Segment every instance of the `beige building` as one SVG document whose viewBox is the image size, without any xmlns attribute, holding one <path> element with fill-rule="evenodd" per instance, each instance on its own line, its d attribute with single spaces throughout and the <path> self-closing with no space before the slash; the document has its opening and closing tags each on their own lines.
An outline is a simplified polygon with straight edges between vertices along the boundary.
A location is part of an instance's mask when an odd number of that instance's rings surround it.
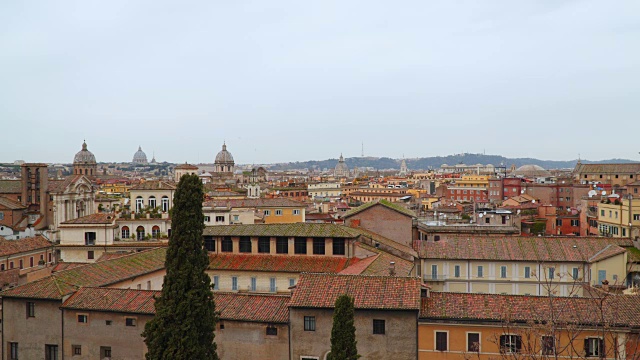
<svg viewBox="0 0 640 360">
<path fill-rule="evenodd" d="M 636 239 L 640 234 L 640 197 L 633 198 L 633 194 L 630 199 L 627 195 L 620 198 L 609 198 L 600 202 L 597 207 L 597 218 L 599 235 L 620 238 L 625 238 Z"/>
<path fill-rule="evenodd" d="M 342 193 L 341 190 L 341 183 L 316 183 L 314 184 L 308 184 L 307 188 L 308 194 L 311 199 L 320 198 L 333 198 L 340 197 Z"/>
<path fill-rule="evenodd" d="M 205 214 L 205 225 L 252 224 L 256 222 L 256 218 L 267 224 L 290 223 L 300 223 L 305 222 L 306 210 L 306 204 L 301 202 L 283 198 L 258 198 L 254 199 L 245 198 L 241 199 L 230 199 L 208 201 L 203 204 L 203 211 Z"/>
<path fill-rule="evenodd" d="M 293 292 L 289 307 L 289 322 L 291 338 L 289 359 L 325 359 L 330 351 L 333 308 L 338 295 L 347 294 L 354 298 L 356 337 L 358 353 L 365 359 L 389 359 L 400 360 L 417 359 L 417 320 L 420 307 L 421 289 L 420 280 L 416 278 L 315 274 L 303 274 Z M 394 296 L 385 296 L 385 294 L 394 294 Z"/>
<path fill-rule="evenodd" d="M 631 241 L 623 242 L 603 238 L 553 237 L 531 237 L 461 236 L 439 241 L 417 241 L 419 256 L 418 272 L 422 279 L 436 291 L 501 294 L 546 295 L 551 292 L 558 296 L 583 296 L 583 285 L 600 286 L 605 279 L 612 285 L 625 287 L 627 272 L 627 252 L 623 246 L 631 246 Z"/>
<path fill-rule="evenodd" d="M 181 164 L 175 167 L 174 170 L 174 180 L 177 184 L 178 183 L 183 175 L 189 174 L 193 174 L 198 175 L 198 170 L 199 168 L 197 166 L 186 163 L 185 164 Z"/>
<path fill-rule="evenodd" d="M 171 182 L 156 180 L 144 182 L 132 187 L 130 190 L 130 200 L 131 210 L 140 213 L 144 210 L 158 208 L 160 212 L 167 213 L 173 207 L 173 198 L 176 188 L 175 184 Z"/>
</svg>

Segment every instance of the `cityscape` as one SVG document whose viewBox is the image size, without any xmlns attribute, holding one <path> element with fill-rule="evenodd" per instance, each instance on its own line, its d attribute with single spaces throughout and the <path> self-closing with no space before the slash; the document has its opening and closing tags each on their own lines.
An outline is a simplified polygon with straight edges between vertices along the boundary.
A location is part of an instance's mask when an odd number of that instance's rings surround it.
<svg viewBox="0 0 640 360">
<path fill-rule="evenodd" d="M 640 67 L 638 2 L 557 1 L 407 2 L 353 1 L 298 2 L 289 0 L 224 2 L 118 1 L 103 2 L 0 2 L 0 127 L 0 360 L 248 360 L 399 360 L 640 359 L 640 150 L 637 145 Z"/>
</svg>

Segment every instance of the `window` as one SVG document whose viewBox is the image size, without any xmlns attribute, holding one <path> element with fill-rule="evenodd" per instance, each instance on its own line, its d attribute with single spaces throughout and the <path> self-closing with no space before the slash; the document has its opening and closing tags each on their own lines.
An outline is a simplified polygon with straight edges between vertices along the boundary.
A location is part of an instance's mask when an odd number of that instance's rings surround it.
<svg viewBox="0 0 640 360">
<path fill-rule="evenodd" d="M 633 220 L 636 221 L 640 220 L 640 214 L 633 214 Z"/>
<path fill-rule="evenodd" d="M 289 278 L 289 287 L 291 287 L 295 286 L 295 278 Z"/>
<path fill-rule="evenodd" d="M 270 216 L 271 213 L 270 210 L 264 210 L 264 216 Z"/>
<path fill-rule="evenodd" d="M 237 291 L 238 289 L 238 278 L 237 276 L 233 276 L 232 279 L 232 289 L 233 291 Z"/>
<path fill-rule="evenodd" d="M 128 239 L 130 236 L 130 231 L 128 227 L 127 226 L 123 226 L 121 231 L 121 235 L 122 239 Z"/>
<path fill-rule="evenodd" d="M 105 323 L 106 326 L 111 326 L 112 324 L 112 320 L 106 320 Z"/>
<path fill-rule="evenodd" d="M 256 277 L 251 277 L 250 280 L 250 291 L 256 291 L 257 287 L 257 281 Z"/>
<path fill-rule="evenodd" d="M 294 243 L 294 250 L 295 254 L 307 254 L 307 242 L 306 238 L 295 238 Z"/>
<path fill-rule="evenodd" d="M 294 209 L 293 211 L 293 215 L 300 215 L 300 210 L 298 209 Z"/>
<path fill-rule="evenodd" d="M 478 278 L 482 278 L 483 276 L 483 266 L 478 266 L 477 269 L 477 276 Z"/>
<path fill-rule="evenodd" d="M 275 326 L 269 325 L 271 326 L 267 326 L 266 331 L 266 335 L 278 336 L 277 335 L 277 328 Z"/>
<path fill-rule="evenodd" d="M 0 271 L 4 271 L 5 269 L 5 264 L 0 264 Z"/>
<path fill-rule="evenodd" d="M 82 355 L 81 346 L 82 345 L 72 345 L 72 355 Z"/>
<path fill-rule="evenodd" d="M 258 252 L 261 253 L 270 253 L 270 238 L 268 237 L 259 237 L 258 240 Z"/>
<path fill-rule="evenodd" d="M 276 279 L 277 278 L 274 277 L 270 278 L 270 286 L 269 291 L 272 292 L 276 292 L 277 290 L 276 283 Z"/>
<path fill-rule="evenodd" d="M 455 265 L 454 268 L 454 276 L 457 278 L 461 277 L 460 276 L 460 265 Z"/>
<path fill-rule="evenodd" d="M 219 290 L 219 275 L 214 275 L 213 278 L 213 289 L 215 290 Z"/>
<path fill-rule="evenodd" d="M 282 216 L 282 210 L 280 209 L 276 209 L 275 211 L 275 215 L 278 216 Z"/>
<path fill-rule="evenodd" d="M 252 246 L 250 237 L 245 237 L 240 237 L 239 246 L 239 251 L 243 253 L 251 253 L 252 251 Z"/>
<path fill-rule="evenodd" d="M 58 345 L 52 345 L 46 344 L 45 347 L 45 360 L 58 360 Z"/>
<path fill-rule="evenodd" d="M 575 219 L 572 219 L 571 222 L 571 226 L 575 227 L 579 226 L 579 220 Z"/>
<path fill-rule="evenodd" d="M 112 354 L 111 349 L 111 347 L 105 347 L 101 346 L 100 349 L 100 358 L 102 359 L 107 358 L 111 358 Z"/>
<path fill-rule="evenodd" d="M 447 351 L 448 347 L 448 341 L 447 337 L 448 333 L 443 331 L 436 331 L 435 334 L 435 350 L 440 351 Z"/>
<path fill-rule="evenodd" d="M 314 238 L 313 241 L 313 254 L 316 255 L 324 255 L 325 253 L 325 239 L 323 238 Z"/>
<path fill-rule="evenodd" d="M 163 196 L 161 200 L 162 206 L 162 212 L 168 212 L 169 208 L 169 200 L 167 196 Z"/>
<path fill-rule="evenodd" d="M 384 335 L 385 333 L 385 320 L 377 319 L 373 319 L 373 334 L 377 334 Z"/>
<path fill-rule="evenodd" d="M 480 334 L 478 333 L 467 333 L 467 351 L 470 352 L 479 352 L 480 350 Z"/>
<path fill-rule="evenodd" d="M 522 341 L 521 336 L 517 335 L 500 335 L 500 351 L 503 353 L 520 353 L 522 346 Z"/>
<path fill-rule="evenodd" d="M 338 239 L 334 238 L 333 241 L 333 254 L 336 255 L 345 255 L 345 240 L 343 239 Z"/>
<path fill-rule="evenodd" d="M 137 326 L 137 319 L 132 317 L 125 317 L 125 325 L 129 327 L 133 327 Z"/>
<path fill-rule="evenodd" d="M 31 317 L 35 317 L 35 303 L 33 302 L 26 302 L 26 314 L 27 318 Z"/>
<path fill-rule="evenodd" d="M 603 218 L 605 215 L 605 210 L 601 210 L 600 216 L 601 215 Z"/>
<path fill-rule="evenodd" d="M 572 271 L 572 278 L 575 280 L 577 280 L 579 276 L 579 269 L 577 268 L 573 268 Z"/>
<path fill-rule="evenodd" d="M 152 209 L 156 208 L 157 205 L 155 196 L 150 196 L 148 200 L 148 205 L 150 209 Z"/>
<path fill-rule="evenodd" d="M 23 265 L 23 261 L 21 258 L 19 261 L 19 269 L 23 269 L 24 268 Z"/>
<path fill-rule="evenodd" d="M 210 222 L 210 216 L 204 216 L 204 222 L 206 223 Z"/>
<path fill-rule="evenodd" d="M 525 278 L 529 279 L 531 276 L 531 268 L 529 266 L 525 266 L 524 269 L 524 278 Z"/>
<path fill-rule="evenodd" d="M 136 229 L 137 240 L 142 241 L 140 240 L 144 240 L 145 236 L 145 230 L 143 226 L 138 226 Z"/>
<path fill-rule="evenodd" d="M 597 338 L 586 338 L 584 341 L 585 353 L 587 357 L 604 357 L 604 344 L 603 339 Z"/>
<path fill-rule="evenodd" d="M 233 215 L 233 221 L 239 221 L 239 215 Z"/>
<path fill-rule="evenodd" d="M 88 315 L 84 314 L 78 314 L 77 317 L 77 322 L 80 323 L 84 324 L 88 323 Z"/>
<path fill-rule="evenodd" d="M 204 248 L 208 251 L 215 251 L 215 238 L 214 238 L 210 236 L 204 236 Z"/>
<path fill-rule="evenodd" d="M 141 286 L 143 286 L 141 284 L 137 284 L 136 288 L 137 290 L 141 290 Z"/>
<path fill-rule="evenodd" d="M 139 195 L 136 199 L 136 212 L 140 212 L 144 206 L 144 201 L 142 197 L 140 196 Z"/>
<path fill-rule="evenodd" d="M 219 324 L 219 328 L 220 330 L 224 330 L 225 329 L 225 325 L 224 322 L 220 321 Z"/>
<path fill-rule="evenodd" d="M 224 237 L 221 242 L 221 251 L 224 252 L 232 252 L 233 250 L 233 243 L 231 237 Z"/>
<path fill-rule="evenodd" d="M 554 279 L 555 273 L 555 268 L 551 267 L 548 270 L 549 275 L 549 279 Z"/>
<path fill-rule="evenodd" d="M 277 237 L 276 240 L 276 253 L 279 254 L 288 254 L 288 238 L 284 237 Z"/>
<path fill-rule="evenodd" d="M 215 222 L 217 223 L 221 223 L 225 222 L 225 220 L 224 216 L 215 216 Z"/>
<path fill-rule="evenodd" d="M 94 251 L 88 251 L 87 254 L 87 259 L 94 259 Z"/>
<path fill-rule="evenodd" d="M 554 355 L 555 353 L 555 340 L 553 336 L 542 336 L 541 344 L 542 350 L 542 355 Z"/>
<path fill-rule="evenodd" d="M 507 266 L 501 266 L 500 269 L 500 278 L 506 278 L 507 276 Z"/>
<path fill-rule="evenodd" d="M 12 260 L 9 264 L 9 269 L 13 269 L 14 267 L 14 263 Z"/>
<path fill-rule="evenodd" d="M 160 237 L 160 227 L 156 225 L 152 227 L 152 238 L 157 239 Z"/>
<path fill-rule="evenodd" d="M 95 245 L 96 237 L 96 232 L 85 232 L 84 235 L 85 241 L 85 245 Z"/>
<path fill-rule="evenodd" d="M 316 321 L 315 316 L 304 316 L 304 331 L 315 331 L 316 325 Z"/>
<path fill-rule="evenodd" d="M 432 279 L 437 279 L 438 277 L 438 268 L 435 264 L 431 266 L 431 275 Z"/>
<path fill-rule="evenodd" d="M 17 360 L 18 358 L 18 343 L 16 342 L 10 342 L 9 345 L 10 350 L 9 359 L 12 360 Z"/>
</svg>

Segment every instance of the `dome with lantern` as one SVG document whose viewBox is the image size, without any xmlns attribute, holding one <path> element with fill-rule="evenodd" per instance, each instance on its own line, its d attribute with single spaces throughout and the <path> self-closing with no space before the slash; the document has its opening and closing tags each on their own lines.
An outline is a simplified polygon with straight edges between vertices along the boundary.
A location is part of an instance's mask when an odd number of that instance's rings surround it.
<svg viewBox="0 0 640 360">
<path fill-rule="evenodd" d="M 147 164 L 148 162 L 146 154 L 144 151 L 143 152 L 140 145 L 139 148 L 137 152 L 134 155 L 132 162 L 135 164 Z"/>
</svg>

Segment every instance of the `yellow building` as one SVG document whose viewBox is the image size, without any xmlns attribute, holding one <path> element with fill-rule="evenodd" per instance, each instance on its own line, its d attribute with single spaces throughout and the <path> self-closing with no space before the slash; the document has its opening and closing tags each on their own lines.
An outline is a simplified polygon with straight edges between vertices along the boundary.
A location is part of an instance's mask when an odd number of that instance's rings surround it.
<svg viewBox="0 0 640 360">
<path fill-rule="evenodd" d="M 610 198 L 598 204 L 598 223 L 599 235 L 603 236 L 618 237 L 626 238 L 624 237 L 634 238 L 640 235 L 640 199 L 630 199 L 626 198 L 620 199 L 619 198 L 613 199 Z"/>
</svg>

